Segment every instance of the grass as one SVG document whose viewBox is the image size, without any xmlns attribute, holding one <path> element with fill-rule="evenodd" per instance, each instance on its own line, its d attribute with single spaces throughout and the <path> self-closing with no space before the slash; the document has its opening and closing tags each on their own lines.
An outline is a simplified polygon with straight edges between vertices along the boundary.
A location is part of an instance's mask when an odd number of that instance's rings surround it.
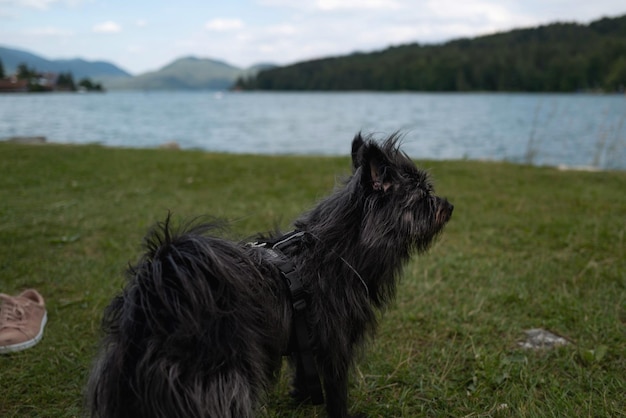
<svg viewBox="0 0 626 418">
<path fill-rule="evenodd" d="M 455 203 L 455 213 L 447 229 L 429 254 L 415 259 L 405 271 L 396 302 L 382 317 L 379 335 L 361 360 L 351 382 L 351 408 L 372 417 L 469 416 L 519 417 L 626 416 L 626 192 L 626 172 L 562 172 L 555 169 L 496 163 L 429 161 L 419 164 L 433 173 L 438 191 Z M 73 417 L 82 415 L 82 392 L 97 343 L 101 313 L 111 297 L 122 288 L 124 267 L 138 256 L 142 236 L 155 221 L 163 219 L 169 209 L 179 221 L 206 213 L 232 220 L 233 236 L 242 237 L 278 226 L 288 228 L 291 220 L 330 190 L 349 167 L 348 158 L 284 157 L 219 155 L 190 151 L 115 149 L 96 146 L 28 146 L 0 142 L 0 292 L 13 293 L 34 286 L 46 297 L 49 320 L 42 343 L 31 349 L 0 357 L 0 417 Z M 284 376 L 261 410 L 262 417 L 325 417 L 321 407 L 292 406 L 287 395 L 287 380 Z M 572 344 L 550 351 L 526 351 L 517 346 L 528 328 L 544 328 L 567 338 Z"/>
</svg>

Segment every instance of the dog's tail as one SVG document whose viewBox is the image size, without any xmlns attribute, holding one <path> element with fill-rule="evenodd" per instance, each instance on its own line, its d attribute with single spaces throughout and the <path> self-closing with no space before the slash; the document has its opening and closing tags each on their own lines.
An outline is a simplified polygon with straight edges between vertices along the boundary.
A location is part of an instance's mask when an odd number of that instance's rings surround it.
<svg viewBox="0 0 626 418">
<path fill-rule="evenodd" d="M 284 321 L 283 303 L 271 273 L 242 246 L 210 235 L 219 226 L 213 223 L 190 225 L 178 231 L 172 231 L 169 219 L 159 224 L 145 240 L 146 251 L 138 264 L 128 270 L 128 283 L 122 295 L 116 297 L 106 310 L 103 321 L 105 335 L 102 353 L 93 370 L 90 378 L 88 399 L 91 415 L 95 417 L 171 417 L 176 416 L 253 417 L 260 394 L 267 388 L 281 360 L 281 350 L 288 326 Z"/>
</svg>

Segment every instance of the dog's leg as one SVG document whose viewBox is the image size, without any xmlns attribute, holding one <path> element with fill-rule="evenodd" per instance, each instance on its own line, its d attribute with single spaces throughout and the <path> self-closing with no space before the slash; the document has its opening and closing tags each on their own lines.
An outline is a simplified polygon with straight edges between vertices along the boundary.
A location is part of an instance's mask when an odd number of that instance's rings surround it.
<svg viewBox="0 0 626 418">
<path fill-rule="evenodd" d="M 347 373 L 336 370 L 324 370 L 324 385 L 326 397 L 326 408 L 329 418 L 348 418 L 347 403 Z"/>
<path fill-rule="evenodd" d="M 292 354 L 290 358 L 290 363 L 294 371 L 293 375 L 292 386 L 292 390 L 290 393 L 290 395 L 295 402 L 300 403 L 311 403 L 310 395 L 306 386 L 305 373 L 301 364 L 298 360 L 297 354 Z"/>
<path fill-rule="evenodd" d="M 365 415 L 359 414 L 352 416 L 348 414 L 348 361 L 342 361 L 339 367 L 330 365 L 332 364 L 327 362 L 323 368 L 323 375 L 324 387 L 326 398 L 326 409 L 329 418 L 366 418 Z"/>
<path fill-rule="evenodd" d="M 322 376 L 324 389 L 326 399 L 326 410 L 329 418 L 366 418 L 365 414 L 348 415 L 348 383 L 349 369 L 352 363 L 353 353 L 354 348 L 352 344 L 348 344 L 345 351 L 340 352 L 336 349 L 319 356 L 318 361 L 319 370 Z"/>
</svg>

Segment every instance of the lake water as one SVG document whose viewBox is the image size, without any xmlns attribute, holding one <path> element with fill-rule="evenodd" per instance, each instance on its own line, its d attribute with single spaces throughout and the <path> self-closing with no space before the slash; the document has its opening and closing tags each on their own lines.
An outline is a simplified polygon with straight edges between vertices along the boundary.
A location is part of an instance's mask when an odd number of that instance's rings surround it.
<svg viewBox="0 0 626 418">
<path fill-rule="evenodd" d="M 277 93 L 262 92 L 230 93 L 202 92 L 110 92 L 105 94 L 52 94 L 0 95 L 0 139 L 17 136 L 45 136 L 49 142 L 72 143 L 98 143 L 111 146 L 152 147 L 175 141 L 183 148 L 237 153 L 348 155 L 351 141 L 356 132 L 375 133 L 382 136 L 399 130 L 405 133 L 403 149 L 415 159 L 477 159 L 504 160 L 545 165 L 591 166 L 613 169 L 626 169 L 626 99 L 625 95 L 549 94 L 498 94 L 354 93 Z"/>
</svg>

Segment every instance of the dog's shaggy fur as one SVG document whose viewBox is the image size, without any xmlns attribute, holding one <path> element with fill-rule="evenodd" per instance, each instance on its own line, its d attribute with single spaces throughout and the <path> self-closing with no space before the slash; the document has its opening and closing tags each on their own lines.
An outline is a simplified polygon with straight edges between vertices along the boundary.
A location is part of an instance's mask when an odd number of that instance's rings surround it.
<svg viewBox="0 0 626 418">
<path fill-rule="evenodd" d="M 274 381 L 289 345 L 292 322 L 292 310 L 289 289 L 276 265 L 275 255 L 265 249 L 216 237 L 213 224 L 201 224 L 175 231 L 167 219 L 146 238 L 146 252 L 137 264 L 129 269 L 127 287 L 106 309 L 103 322 L 105 333 L 101 353 L 92 371 L 88 388 L 88 405 L 91 416 L 103 418 L 138 417 L 188 417 L 247 418 L 255 416 L 263 394 Z M 450 218 L 453 208 L 445 199 L 435 196 L 429 178 L 398 147 L 398 135 L 393 135 L 380 143 L 358 134 L 352 144 L 353 173 L 342 186 L 295 222 L 296 229 L 304 232 L 302 239 L 287 254 L 295 266 L 308 298 L 307 316 L 316 364 L 323 383 L 329 417 L 343 418 L 348 416 L 348 376 L 357 350 L 374 331 L 377 323 L 376 311 L 385 307 L 394 296 L 397 276 L 412 253 L 425 251 Z M 293 396 L 302 400 L 308 396 L 302 371 L 295 367 Z"/>
</svg>

